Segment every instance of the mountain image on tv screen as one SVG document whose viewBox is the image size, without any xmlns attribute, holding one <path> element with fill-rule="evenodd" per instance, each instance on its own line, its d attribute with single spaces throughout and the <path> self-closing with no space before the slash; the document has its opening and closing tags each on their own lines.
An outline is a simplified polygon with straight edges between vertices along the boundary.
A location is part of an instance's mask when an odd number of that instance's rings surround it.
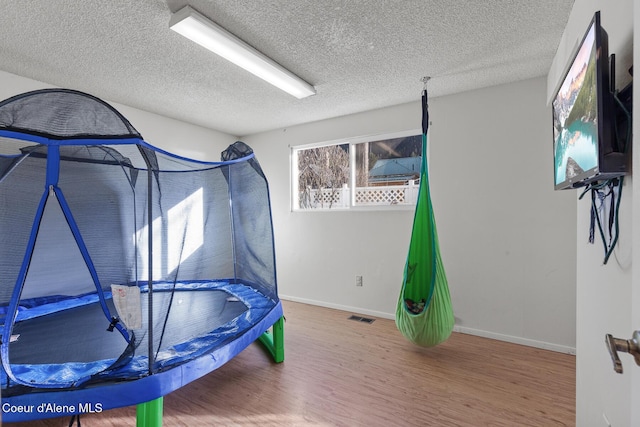
<svg viewBox="0 0 640 427">
<path fill-rule="evenodd" d="M 598 166 L 597 96 L 595 27 L 592 25 L 586 36 L 553 102 L 555 178 L 556 185 L 564 182 Z"/>
</svg>

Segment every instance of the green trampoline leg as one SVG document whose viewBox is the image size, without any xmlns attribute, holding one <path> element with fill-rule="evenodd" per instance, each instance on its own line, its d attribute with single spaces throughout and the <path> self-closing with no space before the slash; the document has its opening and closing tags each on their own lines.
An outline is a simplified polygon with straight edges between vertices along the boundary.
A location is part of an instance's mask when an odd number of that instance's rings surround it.
<svg viewBox="0 0 640 427">
<path fill-rule="evenodd" d="M 280 363 L 284 361 L 284 315 L 273 324 L 271 331 L 264 332 L 258 339 L 268 350 L 276 363 Z"/>
<path fill-rule="evenodd" d="M 136 412 L 137 417 L 136 422 L 137 427 L 162 427 L 163 403 L 163 396 L 154 400 L 137 405 Z"/>
<path fill-rule="evenodd" d="M 276 363 L 280 363 L 284 361 L 284 317 L 280 317 L 273 325 L 270 331 L 263 333 L 258 339 L 268 350 Z M 163 397 L 137 405 L 136 414 L 137 414 L 136 427 L 162 427 L 163 403 Z"/>
</svg>

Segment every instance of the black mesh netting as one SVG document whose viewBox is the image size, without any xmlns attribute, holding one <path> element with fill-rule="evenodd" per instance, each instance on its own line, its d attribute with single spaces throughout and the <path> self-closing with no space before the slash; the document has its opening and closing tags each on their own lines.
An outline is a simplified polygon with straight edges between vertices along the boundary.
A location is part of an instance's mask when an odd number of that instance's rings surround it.
<svg viewBox="0 0 640 427">
<path fill-rule="evenodd" d="M 44 89 L 15 96 L 0 103 L 0 128 L 21 131 L 37 135 L 41 135 L 51 138 L 118 138 L 141 137 L 135 129 L 116 109 L 103 101 L 88 94 L 66 89 Z"/>
</svg>

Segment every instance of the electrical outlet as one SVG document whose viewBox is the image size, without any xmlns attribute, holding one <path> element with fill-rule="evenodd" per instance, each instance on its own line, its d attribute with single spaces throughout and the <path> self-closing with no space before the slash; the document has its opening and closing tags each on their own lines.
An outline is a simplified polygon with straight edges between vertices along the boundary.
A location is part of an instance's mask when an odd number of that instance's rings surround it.
<svg viewBox="0 0 640 427">
<path fill-rule="evenodd" d="M 359 275 L 357 275 L 356 278 L 356 286 L 361 287 L 363 286 L 363 277 Z"/>
</svg>

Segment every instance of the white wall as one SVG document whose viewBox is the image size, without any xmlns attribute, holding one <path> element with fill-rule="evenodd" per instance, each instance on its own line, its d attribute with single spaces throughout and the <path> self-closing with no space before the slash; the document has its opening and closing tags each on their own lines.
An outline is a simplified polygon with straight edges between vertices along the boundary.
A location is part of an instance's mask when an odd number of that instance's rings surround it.
<svg viewBox="0 0 640 427">
<path fill-rule="evenodd" d="M 632 319 L 634 294 L 637 305 L 639 297 L 638 279 L 632 268 L 632 253 L 638 254 L 640 239 L 632 239 L 640 217 L 631 213 L 637 210 L 638 190 L 634 188 L 632 177 L 626 177 L 620 214 L 620 238 L 618 248 L 607 265 L 602 265 L 603 249 L 599 238 L 594 246 L 587 243 L 591 204 L 588 198 L 577 202 L 577 328 L 576 349 L 577 353 L 576 390 L 577 406 L 577 426 L 606 426 L 605 418 L 614 426 L 640 426 L 638 372 L 632 358 L 625 354 L 620 354 L 626 374 L 620 375 L 614 373 L 611 360 L 604 343 L 605 334 L 610 333 L 619 338 L 630 338 L 634 323 Z M 609 36 L 609 54 L 616 53 L 618 90 L 631 79 L 626 71 L 633 62 L 633 2 L 629 0 L 576 0 L 556 56 L 548 77 L 547 95 L 551 94 L 561 77 L 564 66 L 570 59 L 573 46 L 582 37 L 595 11 L 600 10 L 602 23 Z M 639 161 L 635 159 L 633 169 L 638 170 Z M 640 324 L 636 315 L 635 329 L 640 329 Z M 632 398 L 633 389 L 636 397 Z"/>
<path fill-rule="evenodd" d="M 274 221 L 278 282 L 280 295 L 286 298 L 374 315 L 390 317 L 394 312 L 408 247 L 413 212 L 409 210 L 380 212 L 290 212 L 290 146 L 372 134 L 378 134 L 419 128 L 421 115 L 419 103 L 391 108 L 244 137 L 243 140 L 253 147 L 269 181 Z M 363 275 L 364 286 L 360 288 L 355 286 L 355 275 Z"/>
<path fill-rule="evenodd" d="M 220 161 L 220 152 L 237 139 L 233 136 L 213 130 L 189 124 L 151 113 L 105 100 L 127 118 L 148 143 L 176 154 L 201 160 Z M 29 91 L 54 87 L 50 85 L 2 71 L 0 71 L 0 100 Z"/>
<path fill-rule="evenodd" d="M 430 181 L 442 254 L 449 282 L 458 330 L 571 353 L 575 345 L 575 273 L 576 209 L 574 193 L 553 192 L 551 113 L 545 102 L 546 79 L 538 78 L 517 83 L 474 91 L 430 100 Z M 413 217 L 413 211 L 337 212 L 290 212 L 290 146 L 414 129 L 420 125 L 421 105 L 416 102 L 379 110 L 250 136 L 243 139 L 253 147 L 270 183 L 276 242 L 276 251 L 280 294 L 285 298 L 379 316 L 393 317 L 400 288 Z M 355 275 L 363 275 L 364 287 L 355 287 Z"/>
</svg>

